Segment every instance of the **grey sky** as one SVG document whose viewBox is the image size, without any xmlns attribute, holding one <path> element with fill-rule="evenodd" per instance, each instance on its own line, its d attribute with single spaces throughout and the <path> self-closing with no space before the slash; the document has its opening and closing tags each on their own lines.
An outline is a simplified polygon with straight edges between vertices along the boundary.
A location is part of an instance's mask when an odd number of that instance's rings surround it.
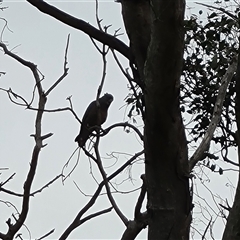
<svg viewBox="0 0 240 240">
<path fill-rule="evenodd" d="M 77 30 L 73 29 L 42 13 L 24 1 L 5 1 L 3 6 L 9 6 L 6 10 L 0 12 L 0 17 L 8 20 L 8 26 L 12 31 L 4 30 L 3 39 L 13 51 L 23 58 L 36 64 L 45 77 L 42 83 L 45 91 L 53 84 L 63 72 L 63 65 L 67 36 L 70 32 L 70 39 L 68 59 L 69 74 L 51 94 L 48 98 L 47 109 L 53 109 L 68 106 L 67 97 L 71 95 L 74 108 L 80 119 L 88 105 L 95 97 L 102 75 L 102 63 L 101 56 L 90 41 L 89 37 Z M 89 199 L 81 194 L 75 186 L 73 180 L 77 183 L 84 193 L 93 194 L 97 186 L 90 174 L 89 161 L 81 151 L 80 163 L 63 187 L 60 180 L 30 200 L 30 211 L 26 223 L 31 232 L 33 239 L 41 236 L 55 227 L 55 232 L 51 235 L 52 239 L 58 238 L 75 217 L 77 213 Z M 7 184 L 7 188 L 20 193 L 27 174 L 34 142 L 30 136 L 34 131 L 35 112 L 12 104 L 4 92 L 0 92 L 0 133 L 2 137 L 0 144 L 0 167 L 10 168 L 0 176 L 2 181 L 15 172 L 17 173 L 13 180 Z M 42 124 L 44 134 L 52 132 L 53 136 L 44 142 L 49 144 L 41 150 L 37 172 L 32 189 L 37 190 L 61 172 L 63 166 L 77 146 L 74 140 L 79 130 L 79 124 L 70 112 L 62 112 L 60 113 L 45 113 Z M 100 148 L 102 156 L 108 158 L 103 161 L 109 174 L 129 158 L 128 154 L 133 154 L 143 148 L 135 133 L 127 133 L 118 128 L 105 137 L 101 139 Z M 104 86 L 103 93 L 108 92 L 114 95 L 114 100 L 109 109 L 109 116 L 103 127 L 107 127 L 114 123 L 127 120 L 124 104 L 124 99 L 128 93 L 126 80 L 113 60 L 111 53 L 109 53 L 106 80 Z M 125 228 L 113 209 L 112 212 L 85 223 L 71 234 L 69 238 L 82 239 L 119 239 Z M 34 85 L 34 80 L 30 71 L 9 57 L 0 54 L 0 71 L 5 71 L 7 75 L 0 77 L 0 88 L 10 88 L 27 99 L 31 98 Z M 94 1 L 50 1 L 48 2 L 63 10 L 96 26 Z M 99 1 L 99 15 L 105 25 L 111 24 L 110 33 L 121 27 L 124 33 L 120 5 L 111 1 Z M 133 219 L 133 211 L 139 192 L 127 194 L 118 194 L 114 195 L 119 206 L 129 219 Z M 140 176 L 144 171 L 144 164 L 135 164 L 131 170 L 133 181 L 128 181 L 119 186 L 119 191 L 129 191 L 137 188 L 141 185 Z M 5 222 L 14 211 L 0 202 L 0 231 L 6 232 L 7 226 Z M 101 196 L 87 214 L 104 209 L 110 206 L 106 196 Z M 222 188 L 229 195 L 232 190 L 224 185 L 227 181 L 226 176 L 223 181 L 211 182 L 217 190 Z M 21 209 L 21 200 L 0 193 L 2 199 L 8 200 L 14 203 L 18 209 Z M 119 183 L 130 175 L 128 171 L 123 171 L 115 182 Z M 116 154 L 118 161 L 107 156 L 112 152 L 119 152 L 127 154 Z M 94 174 L 97 179 L 101 180 L 96 167 L 92 163 Z M 129 66 L 123 57 L 119 56 L 125 69 Z M 29 238 L 25 228 L 21 230 L 25 239 Z M 146 238 L 146 230 L 139 235 L 139 239 Z M 120 38 L 127 43 L 127 37 L 123 34 Z M 76 154 L 71 165 L 66 171 L 70 170 L 76 159 Z M 142 121 L 138 118 L 138 126 L 142 126 Z M 223 222 L 219 222 L 219 229 L 222 229 Z M 221 231 L 217 232 L 216 237 L 221 235 Z M 2 29 L 4 21 L 0 21 Z M 209 5 L 212 1 L 206 1 Z"/>
</svg>

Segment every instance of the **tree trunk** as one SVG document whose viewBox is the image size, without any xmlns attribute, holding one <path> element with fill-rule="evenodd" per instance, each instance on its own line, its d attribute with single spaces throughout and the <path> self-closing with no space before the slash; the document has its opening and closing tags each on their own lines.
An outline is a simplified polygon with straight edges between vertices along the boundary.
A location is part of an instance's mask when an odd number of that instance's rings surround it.
<svg viewBox="0 0 240 240">
<path fill-rule="evenodd" d="M 240 171 L 239 173 L 238 183 L 237 186 L 236 193 L 233 205 L 229 213 L 229 214 L 223 236 L 223 240 L 227 240 L 231 239 L 234 240 L 240 239 Z M 240 49 L 239 47 L 238 54 L 238 63 L 237 67 L 236 84 L 236 104 L 235 108 L 236 116 L 237 128 L 238 130 L 236 136 L 238 147 L 238 159 L 240 164 L 240 112 Z"/>
<path fill-rule="evenodd" d="M 145 0 L 133 1 L 122 0 L 123 16 L 125 25 L 130 41 L 130 46 L 134 55 L 139 74 L 145 85 L 144 93 L 146 108 L 144 137 L 146 169 L 146 180 L 148 201 L 147 206 L 149 217 L 149 228 L 148 239 L 189 239 L 189 228 L 191 219 L 190 208 L 191 204 L 190 199 L 188 175 L 188 162 L 187 145 L 181 115 L 179 104 L 179 86 L 182 67 L 184 40 L 183 18 L 184 18 L 185 0 L 155 0 L 149 1 Z"/>
</svg>

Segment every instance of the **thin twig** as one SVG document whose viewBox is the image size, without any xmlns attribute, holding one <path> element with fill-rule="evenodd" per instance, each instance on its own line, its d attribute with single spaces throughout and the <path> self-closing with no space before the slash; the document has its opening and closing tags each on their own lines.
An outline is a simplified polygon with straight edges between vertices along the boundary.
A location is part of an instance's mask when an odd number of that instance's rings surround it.
<svg viewBox="0 0 240 240">
<path fill-rule="evenodd" d="M 50 92 L 65 78 L 68 74 L 69 67 L 68 69 L 67 66 L 67 62 L 68 64 L 67 59 L 68 48 L 69 44 L 70 34 L 68 34 L 67 42 L 65 51 L 64 64 L 64 71 L 62 75 L 46 92 L 45 94 L 46 96 L 49 95 Z"/>
<path fill-rule="evenodd" d="M 91 214 L 84 218 L 79 221 L 79 225 L 80 225 L 89 220 L 93 218 L 109 212 L 111 211 L 113 207 L 109 207 L 109 208 L 99 211 L 95 213 Z"/>
<path fill-rule="evenodd" d="M 95 12 L 96 12 L 95 16 L 97 21 L 98 27 L 101 32 L 103 32 L 103 30 L 101 26 L 102 19 L 99 19 L 98 12 L 98 0 L 95 0 Z"/>
<path fill-rule="evenodd" d="M 81 148 L 77 147 L 73 153 L 70 157 L 66 164 L 64 166 L 62 170 L 62 174 L 64 169 L 64 168 L 68 166 L 69 163 L 75 152 L 79 149 L 78 155 L 77 156 L 77 160 L 74 166 L 71 170 L 67 175 L 66 177 L 64 176 L 62 180 L 63 185 L 64 183 L 64 182 L 69 176 L 70 178 L 70 176 L 77 166 L 79 162 L 80 156 L 80 152 Z"/>
<path fill-rule="evenodd" d="M 70 106 L 70 107 L 73 111 L 73 105 L 71 100 L 72 96 L 72 95 L 66 98 L 67 101 L 68 99 Z"/>
<path fill-rule="evenodd" d="M 63 175 L 61 174 L 57 176 L 42 187 L 39 189 L 29 194 L 29 196 L 33 196 L 38 193 L 42 192 L 44 189 L 48 187 L 53 183 L 59 178 Z M 20 194 L 9 190 L 4 188 L 0 187 L 0 193 L 1 191 L 6 193 L 12 195 L 20 197 L 23 197 L 24 195 L 25 194 Z"/>
<path fill-rule="evenodd" d="M 79 123 L 82 123 L 80 119 L 79 119 L 77 115 L 72 108 L 68 107 L 55 109 L 40 109 L 32 107 L 29 106 L 28 109 L 36 111 L 49 112 L 49 113 L 52 112 L 56 112 L 69 111 L 71 112 Z"/>
<path fill-rule="evenodd" d="M 47 233 L 41 237 L 35 240 L 41 240 L 47 237 L 52 234 L 55 230 L 56 229 L 53 229 L 51 230 Z"/>
<path fill-rule="evenodd" d="M 27 101 L 21 96 L 12 91 L 12 89 L 10 88 L 8 89 L 0 88 L 1 91 L 3 91 L 7 93 L 10 100 L 12 102 L 17 105 L 22 106 L 28 107 L 29 105 Z M 19 103 L 15 101 L 12 97 L 12 96 L 17 99 L 19 98 L 25 103 Z"/>
<path fill-rule="evenodd" d="M 203 235 L 202 236 L 202 240 L 205 239 L 205 236 L 209 227 L 210 227 L 212 220 L 212 216 L 211 219 L 210 219 L 208 224 L 205 230 L 204 231 Z"/>
<path fill-rule="evenodd" d="M 3 34 L 5 30 L 6 29 L 10 31 L 12 34 L 13 31 L 9 29 L 8 24 L 6 19 L 2 18 L 0 18 L 1 21 L 2 19 L 5 23 L 2 29 L 0 36 L 0 40 L 2 43 L 3 39 Z M 6 7 L 1 7 L 0 9 L 2 10 L 8 8 Z"/>
<path fill-rule="evenodd" d="M 109 185 L 108 180 L 106 176 L 106 174 L 103 167 L 101 159 L 98 148 L 99 141 L 99 137 L 97 137 L 97 140 L 94 147 L 95 152 L 97 160 L 97 164 L 101 174 L 104 181 L 104 183 L 107 193 L 108 198 L 112 205 L 114 209 L 118 215 L 125 225 L 126 227 L 128 223 L 128 220 L 124 215 L 117 205 L 112 195 Z"/>
<path fill-rule="evenodd" d="M 12 177 L 14 177 L 16 173 L 13 173 L 9 178 L 2 183 L 0 183 L 0 187 L 4 186 L 4 185 L 12 179 L 14 178 Z"/>
<path fill-rule="evenodd" d="M 104 179 L 99 185 L 92 197 L 89 201 L 79 212 L 73 221 L 64 232 L 59 239 L 60 240 L 67 239 L 67 238 L 72 231 L 77 227 L 80 220 L 84 213 L 86 213 L 94 204 L 96 200 L 100 194 L 103 187 L 105 183 Z M 115 177 L 127 167 L 130 163 L 143 154 L 144 151 L 142 149 L 142 151 L 137 153 L 124 164 L 118 169 L 108 177 L 107 176 L 107 181 L 109 181 Z M 91 158 L 94 158 L 92 155 Z M 87 152 L 85 149 L 85 153 Z M 89 155 L 91 155 L 90 152 Z"/>
<path fill-rule="evenodd" d="M 214 9 L 222 12 L 231 17 L 232 19 L 237 20 L 238 20 L 237 16 L 234 15 L 229 12 L 223 8 L 221 8 L 210 5 L 202 3 L 195 2 L 196 4 L 201 5 L 207 7 L 211 9 Z"/>
</svg>

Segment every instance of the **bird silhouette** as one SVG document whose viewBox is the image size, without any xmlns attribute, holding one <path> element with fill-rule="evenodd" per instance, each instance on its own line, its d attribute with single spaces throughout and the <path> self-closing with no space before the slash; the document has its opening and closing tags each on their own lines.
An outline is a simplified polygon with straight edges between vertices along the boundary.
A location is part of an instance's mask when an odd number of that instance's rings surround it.
<svg viewBox="0 0 240 240">
<path fill-rule="evenodd" d="M 99 129 L 101 126 L 106 120 L 108 112 L 108 109 L 110 105 L 114 98 L 111 94 L 106 93 L 105 95 L 98 99 L 98 104 L 96 100 L 91 102 L 86 110 L 82 119 L 82 122 L 79 135 L 75 138 L 75 142 L 77 142 L 79 146 L 79 147 L 83 147 L 93 131 Z"/>
</svg>

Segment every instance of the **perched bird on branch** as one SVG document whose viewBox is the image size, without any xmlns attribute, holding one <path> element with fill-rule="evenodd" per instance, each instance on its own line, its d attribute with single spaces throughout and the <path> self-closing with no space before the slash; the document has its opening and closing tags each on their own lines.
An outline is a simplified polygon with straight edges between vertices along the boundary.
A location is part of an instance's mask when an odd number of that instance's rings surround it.
<svg viewBox="0 0 240 240">
<path fill-rule="evenodd" d="M 79 135 L 75 138 L 75 142 L 78 142 L 79 147 L 83 147 L 93 131 L 99 129 L 100 129 L 102 123 L 103 124 L 106 120 L 109 106 L 113 100 L 113 96 L 110 94 L 106 93 L 106 94 L 97 100 L 91 102 L 85 112 L 83 117 Z"/>
</svg>

